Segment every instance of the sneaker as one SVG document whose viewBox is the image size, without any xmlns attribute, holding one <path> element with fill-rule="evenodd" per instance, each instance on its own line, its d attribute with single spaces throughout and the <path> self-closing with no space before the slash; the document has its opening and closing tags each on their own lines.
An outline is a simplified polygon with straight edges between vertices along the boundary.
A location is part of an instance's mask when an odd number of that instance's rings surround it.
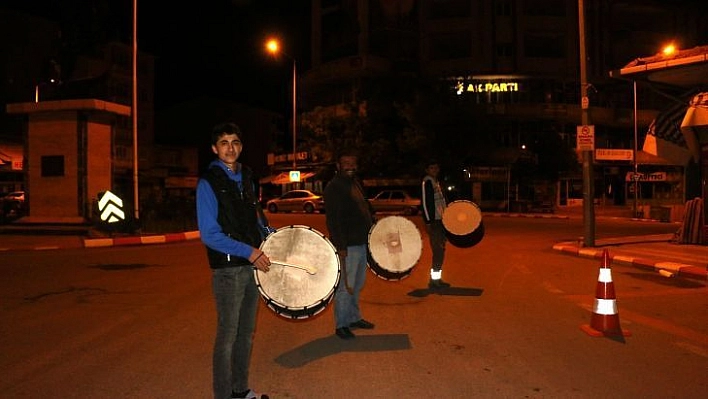
<svg viewBox="0 0 708 399">
<path fill-rule="evenodd" d="M 340 338 L 346 340 L 353 339 L 356 337 L 355 336 L 348 327 L 340 327 L 342 328 L 338 328 L 335 330 L 335 334 Z"/>
<path fill-rule="evenodd" d="M 450 284 L 440 279 L 435 280 L 431 279 L 429 282 L 429 285 L 428 285 L 430 289 L 441 289 L 450 287 Z"/>
<path fill-rule="evenodd" d="M 375 325 L 374 324 L 363 319 L 359 320 L 350 324 L 349 328 L 374 329 Z"/>
<path fill-rule="evenodd" d="M 238 396 L 244 394 L 238 394 L 234 392 L 232 392 L 231 398 L 234 399 L 269 399 L 269 396 L 265 394 L 258 394 L 251 389 L 249 389 L 245 394 L 245 396 Z"/>
</svg>

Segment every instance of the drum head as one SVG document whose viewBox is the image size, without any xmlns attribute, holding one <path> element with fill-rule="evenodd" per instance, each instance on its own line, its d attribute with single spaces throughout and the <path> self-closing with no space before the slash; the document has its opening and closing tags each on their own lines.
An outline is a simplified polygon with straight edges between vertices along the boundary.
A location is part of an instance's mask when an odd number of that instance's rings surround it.
<svg viewBox="0 0 708 399">
<path fill-rule="evenodd" d="M 307 226 L 295 225 L 280 228 L 266 238 L 260 248 L 269 258 L 271 262 L 270 271 L 266 273 L 256 269 L 254 272 L 258 288 L 267 306 L 283 317 L 295 319 L 310 317 L 322 311 L 331 300 L 340 277 L 340 265 L 336 250 L 332 244 L 322 233 Z"/>
<path fill-rule="evenodd" d="M 463 200 L 450 202 L 444 211 L 442 221 L 445 228 L 451 234 L 463 236 L 471 233 L 482 223 L 482 214 L 478 206 L 471 201 Z"/>
<path fill-rule="evenodd" d="M 449 203 L 444 212 L 442 220 L 446 233 L 449 242 L 455 246 L 465 248 L 473 246 L 479 243 L 484 236 L 485 231 L 482 219 L 482 213 L 479 207 L 475 203 L 465 200 L 460 200 Z"/>
<path fill-rule="evenodd" d="M 422 236 L 413 222 L 403 216 L 388 216 L 379 220 L 370 230 L 368 240 L 368 246 L 370 255 L 369 266 L 378 277 L 388 280 L 400 280 L 408 276 L 419 259 L 422 252 Z"/>
</svg>

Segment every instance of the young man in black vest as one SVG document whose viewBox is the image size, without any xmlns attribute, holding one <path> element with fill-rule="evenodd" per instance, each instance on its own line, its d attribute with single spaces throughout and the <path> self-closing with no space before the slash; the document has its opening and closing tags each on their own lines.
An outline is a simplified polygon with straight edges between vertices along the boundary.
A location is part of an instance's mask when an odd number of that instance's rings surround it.
<svg viewBox="0 0 708 399">
<path fill-rule="evenodd" d="M 213 355 L 213 385 L 214 399 L 249 398 L 268 399 L 267 395 L 258 395 L 249 388 L 248 382 L 252 340 L 255 328 L 259 296 L 253 269 L 269 272 L 270 260 L 259 248 L 265 237 L 264 228 L 268 224 L 259 208 L 251 170 L 237 161 L 243 149 L 242 134 L 238 126 L 232 123 L 222 123 L 212 129 L 211 148 L 217 158 L 209 166 L 208 170 L 198 182 L 196 195 L 198 224 L 201 238 L 206 247 L 208 260 L 212 273 L 212 284 L 217 314 L 217 327 Z"/>
</svg>

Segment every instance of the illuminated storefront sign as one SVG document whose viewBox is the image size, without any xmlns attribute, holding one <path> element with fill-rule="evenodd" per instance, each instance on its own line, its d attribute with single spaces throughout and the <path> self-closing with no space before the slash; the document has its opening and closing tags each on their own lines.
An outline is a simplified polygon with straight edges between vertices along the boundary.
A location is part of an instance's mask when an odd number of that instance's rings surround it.
<svg viewBox="0 0 708 399">
<path fill-rule="evenodd" d="M 667 177 L 667 173 L 663 172 L 645 173 L 639 173 L 635 174 L 632 172 L 627 172 L 625 179 L 626 182 L 634 181 L 647 182 L 663 182 L 668 181 Z"/>
<path fill-rule="evenodd" d="M 514 81 L 508 82 L 492 82 L 470 83 L 465 84 L 464 82 L 458 81 L 455 87 L 456 93 L 460 96 L 463 92 L 482 93 L 491 93 L 514 92 L 519 92 L 519 83 Z"/>
</svg>

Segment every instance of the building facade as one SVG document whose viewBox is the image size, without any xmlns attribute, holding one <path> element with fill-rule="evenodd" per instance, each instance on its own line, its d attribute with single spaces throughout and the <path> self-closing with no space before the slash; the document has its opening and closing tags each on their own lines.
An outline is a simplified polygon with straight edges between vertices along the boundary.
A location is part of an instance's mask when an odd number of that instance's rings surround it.
<svg viewBox="0 0 708 399">
<path fill-rule="evenodd" d="M 632 149 L 634 145 L 634 95 L 632 83 L 611 78 L 607 72 L 641 56 L 655 53 L 668 42 L 681 37 L 681 46 L 694 46 L 700 43 L 705 14 L 696 11 L 690 1 L 668 4 L 661 2 L 592 0 L 581 2 L 565 0 L 410 0 L 388 1 L 360 0 L 312 0 L 312 68 L 303 77 L 307 105 L 328 105 L 366 101 L 371 92 L 370 82 L 380 76 L 409 76 L 438 81 L 441 91 L 446 91 L 460 109 L 484 119 L 485 133 L 491 133 L 504 156 L 483 167 L 507 167 L 513 171 L 513 163 L 535 153 L 534 143 L 544 136 L 557 135 L 568 149 L 575 148 L 582 113 L 579 46 L 579 3 L 584 5 L 587 82 L 587 111 L 590 125 L 594 127 L 594 146 L 599 149 Z M 629 194 L 625 178 L 632 162 L 612 160 L 595 162 L 595 190 L 598 200 L 624 205 Z M 639 107 L 636 113 L 640 148 L 648 128 L 666 104 L 666 100 L 653 86 L 638 86 Z M 528 187 L 512 174 L 510 182 L 499 179 L 478 182 L 487 188 L 473 188 L 476 193 L 495 192 L 507 200 L 516 198 L 537 200 L 534 187 Z M 552 196 L 557 205 L 566 205 L 583 196 L 577 189 L 582 177 L 577 173 L 560 178 Z M 481 133 L 471 127 L 457 134 L 476 135 Z M 675 89 L 665 88 L 673 94 L 679 94 Z M 683 203 L 683 193 L 677 202 Z"/>
</svg>

